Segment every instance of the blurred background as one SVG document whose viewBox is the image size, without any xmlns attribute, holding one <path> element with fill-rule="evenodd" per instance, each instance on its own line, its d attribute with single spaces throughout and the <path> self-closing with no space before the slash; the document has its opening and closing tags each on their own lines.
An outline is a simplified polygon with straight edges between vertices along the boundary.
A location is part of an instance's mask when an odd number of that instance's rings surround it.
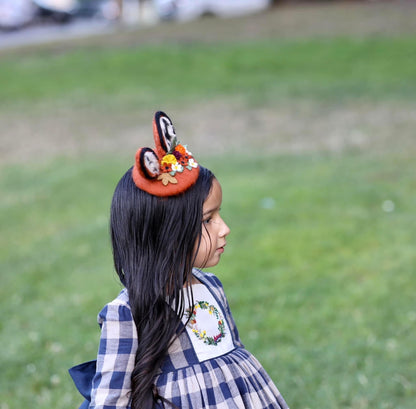
<svg viewBox="0 0 416 409">
<path fill-rule="evenodd" d="M 116 183 L 133 162 L 137 147 L 152 145 L 152 120 L 155 110 L 164 110 L 173 119 L 179 139 L 188 145 L 199 162 L 213 170 L 224 188 L 223 216 L 232 229 L 221 263 L 213 270 L 223 281 L 244 344 L 259 358 L 293 409 L 414 409 L 416 397 L 416 308 L 415 304 L 416 238 L 416 2 L 410 1 L 174 1 L 0 0 L 0 298 L 2 317 L 0 324 L 0 409 L 25 408 L 76 409 L 82 400 L 67 374 L 68 367 L 95 358 L 100 334 L 95 318 L 105 303 L 116 297 L 121 287 L 113 271 L 108 231 L 109 206 Z"/>
<path fill-rule="evenodd" d="M 92 20 L 104 22 L 111 22 L 116 21 L 124 23 L 154 23 L 161 20 L 171 20 L 184 21 L 198 18 L 205 15 L 228 16 L 236 16 L 266 9 L 272 4 L 271 0 L 231 0 L 225 1 L 213 0 L 76 0 L 0 0 L 0 27 L 4 30 L 15 30 L 52 22 L 59 23 L 77 22 L 81 19 L 87 20 L 91 27 Z"/>
</svg>

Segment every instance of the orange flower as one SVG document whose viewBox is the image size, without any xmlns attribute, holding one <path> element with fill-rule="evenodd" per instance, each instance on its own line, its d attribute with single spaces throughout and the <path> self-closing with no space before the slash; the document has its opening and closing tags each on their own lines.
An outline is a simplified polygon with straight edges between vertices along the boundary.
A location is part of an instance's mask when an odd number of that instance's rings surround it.
<svg viewBox="0 0 416 409">
<path fill-rule="evenodd" d="M 186 154 L 186 150 L 184 146 L 180 144 L 179 144 L 175 147 L 175 151 L 179 152 L 180 154 L 184 155 Z"/>
</svg>

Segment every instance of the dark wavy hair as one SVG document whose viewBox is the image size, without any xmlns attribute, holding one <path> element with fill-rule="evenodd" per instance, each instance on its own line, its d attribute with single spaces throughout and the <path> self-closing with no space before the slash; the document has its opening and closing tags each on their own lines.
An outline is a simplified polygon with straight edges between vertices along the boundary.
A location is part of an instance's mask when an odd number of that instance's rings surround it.
<svg viewBox="0 0 416 409">
<path fill-rule="evenodd" d="M 150 409 L 155 407 L 156 402 L 169 402 L 159 395 L 154 382 L 154 378 L 168 352 L 169 347 L 177 335 L 181 324 L 179 318 L 183 315 L 184 309 L 182 292 L 185 284 L 190 284 L 195 253 L 195 246 L 199 246 L 202 230 L 203 204 L 211 189 L 214 176 L 209 170 L 201 167 L 197 182 L 184 193 L 166 198 L 153 196 L 136 187 L 131 177 L 131 169 L 121 178 L 114 192 L 111 208 L 110 228 L 115 269 L 122 283 L 127 289 L 133 318 L 137 329 L 138 347 L 135 359 L 135 365 L 131 378 L 132 387 L 131 398 L 131 409 Z"/>
</svg>

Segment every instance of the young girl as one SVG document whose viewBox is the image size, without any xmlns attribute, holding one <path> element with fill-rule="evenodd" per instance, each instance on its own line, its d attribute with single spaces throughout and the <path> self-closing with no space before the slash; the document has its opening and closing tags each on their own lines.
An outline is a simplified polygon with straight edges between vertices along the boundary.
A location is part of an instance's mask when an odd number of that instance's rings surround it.
<svg viewBox="0 0 416 409">
<path fill-rule="evenodd" d="M 256 359 L 246 350 L 241 342 L 221 284 L 217 277 L 200 269 L 217 265 L 225 249 L 227 236 L 231 231 L 220 216 L 222 193 L 220 184 L 211 172 L 198 164 L 186 147 L 178 143 L 171 120 L 162 112 L 156 112 L 153 124 L 156 149 L 144 148 L 138 150 L 134 166 L 122 178 L 117 186 L 112 200 L 110 224 L 115 268 L 124 287 L 118 297 L 104 307 L 97 317 L 102 330 L 97 360 L 70 369 L 77 386 L 86 398 L 82 408 L 105 409 L 146 409 L 161 408 L 202 409 L 206 408 L 219 409 L 288 409 L 287 405 L 268 375 Z"/>
</svg>

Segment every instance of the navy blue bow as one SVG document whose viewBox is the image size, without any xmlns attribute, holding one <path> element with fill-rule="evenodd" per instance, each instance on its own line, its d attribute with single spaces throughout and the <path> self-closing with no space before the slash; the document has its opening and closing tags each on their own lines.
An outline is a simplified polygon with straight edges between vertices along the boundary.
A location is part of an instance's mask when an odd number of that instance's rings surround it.
<svg viewBox="0 0 416 409">
<path fill-rule="evenodd" d="M 96 360 L 86 362 L 79 365 L 73 367 L 69 369 L 69 373 L 73 380 L 76 387 L 81 394 L 88 402 L 84 402 L 80 408 L 87 408 L 89 403 L 91 400 L 91 396 L 92 382 L 96 372 Z"/>
</svg>

